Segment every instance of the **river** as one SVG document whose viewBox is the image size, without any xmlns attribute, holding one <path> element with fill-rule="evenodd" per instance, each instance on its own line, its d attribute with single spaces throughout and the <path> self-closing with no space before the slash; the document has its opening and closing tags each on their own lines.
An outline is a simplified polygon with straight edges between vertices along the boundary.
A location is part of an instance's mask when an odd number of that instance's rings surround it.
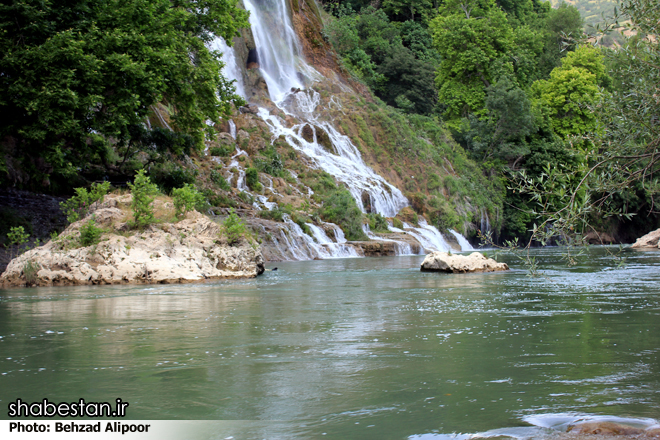
<svg viewBox="0 0 660 440">
<path fill-rule="evenodd" d="M 108 286 L 0 290 L 0 407 L 15 399 L 63 401 L 113 401 L 118 397 L 129 403 L 128 419 L 232 420 L 233 438 L 435 439 L 451 434 L 530 426 L 528 421 L 559 414 L 660 418 L 660 253 L 625 250 L 626 266 L 618 267 L 606 248 L 590 248 L 574 267 L 566 268 L 558 248 L 533 251 L 544 276 L 532 278 L 511 254 L 498 257 L 514 269 L 508 273 L 452 275 L 419 272 L 420 256 L 285 262 L 256 279 L 184 285 Z"/>
</svg>

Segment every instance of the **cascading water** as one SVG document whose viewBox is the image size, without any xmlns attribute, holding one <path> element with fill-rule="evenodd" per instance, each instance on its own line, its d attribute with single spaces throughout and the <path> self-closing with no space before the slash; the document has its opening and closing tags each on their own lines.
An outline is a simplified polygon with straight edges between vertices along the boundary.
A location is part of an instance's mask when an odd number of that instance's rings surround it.
<svg viewBox="0 0 660 440">
<path fill-rule="evenodd" d="M 216 38 L 210 43 L 209 48 L 213 50 L 216 50 L 222 53 L 221 59 L 224 65 L 223 71 L 226 78 L 235 80 L 234 84 L 236 88 L 236 93 L 241 96 L 245 96 L 245 88 L 242 77 L 240 67 L 235 56 L 234 50 L 228 46 L 224 39 L 220 38 Z"/>
<path fill-rule="evenodd" d="M 473 246 L 470 244 L 464 236 L 460 234 L 456 231 L 452 229 L 448 230 L 456 239 L 461 247 L 461 251 L 470 251 L 474 250 Z"/>
<path fill-rule="evenodd" d="M 244 6 L 250 13 L 250 25 L 257 46 L 258 58 L 261 72 L 268 85 L 270 95 L 273 102 L 280 103 L 292 88 L 303 88 L 304 85 L 298 74 L 300 46 L 290 19 L 286 0 L 243 0 Z"/>
<path fill-rule="evenodd" d="M 393 217 L 404 207 L 410 204 L 399 189 L 392 185 L 366 165 L 358 149 L 347 136 L 341 135 L 329 121 L 321 120 L 318 115 L 324 113 L 319 93 L 305 86 L 324 78 L 305 62 L 290 18 L 286 0 L 242 0 L 246 9 L 251 12 L 249 20 L 257 49 L 260 73 L 266 82 L 271 100 L 286 114 L 298 120 L 290 128 L 280 117 L 263 108 L 259 108 L 258 115 L 268 124 L 274 139 L 283 136 L 290 145 L 310 158 L 315 166 L 327 172 L 346 185 L 363 212 L 375 212 L 387 217 Z M 325 258 L 328 252 L 344 252 L 346 248 L 320 243 L 319 239 L 331 241 L 326 234 L 322 239 L 318 230 L 309 226 L 317 241 L 303 233 L 301 228 L 289 219 L 286 223 L 289 236 L 302 233 L 305 237 L 300 238 L 312 249 L 307 252 L 306 258 Z M 408 226 L 402 231 L 414 237 L 428 250 L 447 250 L 452 249 L 439 231 L 422 220 L 419 227 Z M 234 56 L 223 56 L 227 63 L 224 72 L 227 77 L 238 80 L 242 77 L 234 69 L 240 68 Z M 413 253 L 410 244 L 398 242 L 399 255 Z M 342 109 L 342 105 L 333 98 L 328 104 L 328 108 Z M 319 143 L 320 134 L 330 141 L 331 147 Z M 217 47 L 226 52 L 232 52 L 223 42 Z M 370 233 L 371 238 L 380 240 L 393 241 Z M 323 250 L 317 249 L 319 244 L 325 244 Z M 462 249 L 467 247 L 459 238 Z M 364 205 L 363 200 L 368 200 L 369 206 Z M 299 251 L 298 259 L 303 258 Z M 310 128 L 312 133 L 311 140 L 309 134 Z M 239 169 L 239 181 L 242 176 Z"/>
</svg>

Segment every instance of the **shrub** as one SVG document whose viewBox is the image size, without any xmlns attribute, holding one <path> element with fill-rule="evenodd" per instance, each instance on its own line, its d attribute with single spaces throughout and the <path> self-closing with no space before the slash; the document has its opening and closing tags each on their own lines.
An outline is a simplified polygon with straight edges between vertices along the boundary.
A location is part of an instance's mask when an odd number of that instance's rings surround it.
<svg viewBox="0 0 660 440">
<path fill-rule="evenodd" d="M 246 169 L 246 184 L 251 190 L 256 191 L 261 191 L 262 186 L 258 179 L 258 169 L 250 167 Z"/>
<path fill-rule="evenodd" d="M 259 157 L 254 160 L 254 164 L 256 168 L 260 171 L 271 175 L 275 177 L 284 177 L 284 166 L 280 155 L 271 145 L 271 147 L 263 151 L 263 154 L 267 157 L 263 158 Z"/>
<path fill-rule="evenodd" d="M 13 227 L 23 226 L 26 233 L 32 233 L 32 225 L 30 221 L 26 218 L 17 214 L 13 209 L 5 207 L 0 207 L 0 239 L 3 243 L 8 234 Z"/>
<path fill-rule="evenodd" d="M 362 213 L 348 190 L 337 190 L 330 195 L 324 202 L 323 206 L 320 210 L 319 215 L 326 221 L 338 224 L 342 228 L 348 240 L 366 240 L 367 238 L 362 229 Z"/>
<path fill-rule="evenodd" d="M 245 225 L 232 208 L 229 215 L 224 222 L 224 229 L 227 240 L 229 245 L 233 245 L 239 243 L 240 241 L 245 235 L 247 231 Z"/>
<path fill-rule="evenodd" d="M 388 225 L 389 227 L 387 220 L 381 215 L 377 213 L 372 213 L 367 215 L 368 220 L 371 231 L 376 232 L 389 232 Z"/>
<path fill-rule="evenodd" d="M 175 188 L 179 188 L 186 184 L 194 184 L 198 173 L 197 170 L 192 170 L 186 169 L 172 162 L 169 162 L 162 165 L 156 165 L 150 173 L 152 177 L 152 181 L 166 193 L 170 192 Z"/>
<path fill-rule="evenodd" d="M 215 170 L 212 170 L 210 174 L 210 180 L 217 186 L 221 189 L 225 191 L 227 191 L 231 190 L 231 186 L 230 185 L 220 172 Z"/>
<path fill-rule="evenodd" d="M 177 188 L 172 191 L 173 201 L 177 217 L 182 217 L 186 213 L 195 209 L 197 205 L 202 205 L 205 201 L 203 196 L 192 184 L 186 184 L 181 188 Z"/>
<path fill-rule="evenodd" d="M 10 232 L 7 235 L 8 242 L 10 247 L 11 247 L 10 256 L 13 260 L 13 246 L 18 246 L 20 253 L 20 246 L 27 242 L 29 235 L 25 230 L 23 226 L 14 227 L 10 228 Z"/>
<path fill-rule="evenodd" d="M 85 217 L 93 205 L 104 197 L 108 192 L 110 188 L 110 183 L 106 181 L 100 184 L 94 183 L 91 185 L 89 190 L 85 188 L 77 188 L 74 190 L 76 194 L 69 199 L 60 203 L 61 210 L 67 215 L 67 220 L 71 223 Z"/>
<path fill-rule="evenodd" d="M 263 210 L 258 213 L 261 218 L 268 219 L 280 222 L 284 220 L 283 219 L 284 211 L 278 206 L 271 210 Z"/>
<path fill-rule="evenodd" d="M 206 196 L 210 205 L 214 207 L 236 207 L 237 203 L 226 195 L 217 195 L 212 193 L 212 194 Z"/>
<path fill-rule="evenodd" d="M 218 146 L 214 147 L 209 148 L 209 154 L 212 156 L 220 156 L 225 157 L 231 155 L 231 154 L 235 149 L 231 147 L 227 146 Z"/>
<path fill-rule="evenodd" d="M 435 225 L 438 229 L 442 231 L 446 231 L 450 229 L 459 229 L 461 225 L 461 219 L 456 212 L 454 207 L 449 203 L 443 200 L 435 213 L 432 214 L 432 220 Z"/>
<path fill-rule="evenodd" d="M 133 183 L 127 183 L 131 190 L 133 198 L 132 205 L 135 226 L 141 228 L 145 227 L 154 222 L 154 216 L 152 204 L 154 199 L 152 196 L 158 193 L 158 189 L 156 185 L 152 183 L 148 176 L 146 176 L 144 170 L 140 170 L 136 175 Z"/>
<path fill-rule="evenodd" d="M 39 264 L 29 259 L 25 264 L 23 268 L 23 273 L 25 277 L 27 285 L 35 284 L 37 280 L 37 274 L 41 267 Z"/>
<path fill-rule="evenodd" d="M 393 220 L 393 226 L 394 228 L 403 229 L 403 222 L 399 219 L 395 217 L 395 218 L 391 219 Z"/>
<path fill-rule="evenodd" d="M 94 216 L 85 223 L 80 228 L 80 244 L 85 247 L 98 244 L 100 240 L 100 238 L 104 231 L 100 228 L 96 226 L 95 220 Z"/>
<path fill-rule="evenodd" d="M 307 223 L 311 222 L 311 221 L 308 216 L 305 215 L 297 212 L 295 212 L 291 214 L 291 218 L 293 222 L 297 224 L 302 229 L 304 233 L 308 235 L 312 235 L 312 233 L 311 229 L 308 225 Z"/>
</svg>

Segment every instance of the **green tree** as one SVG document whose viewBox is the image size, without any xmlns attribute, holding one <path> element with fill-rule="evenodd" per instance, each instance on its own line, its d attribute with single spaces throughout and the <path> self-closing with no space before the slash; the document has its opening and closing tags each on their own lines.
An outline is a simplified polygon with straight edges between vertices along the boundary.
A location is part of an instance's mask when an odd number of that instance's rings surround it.
<svg viewBox="0 0 660 440">
<path fill-rule="evenodd" d="M 446 109 L 444 113 L 445 118 L 457 124 L 461 117 L 465 117 L 470 113 L 482 113 L 486 94 L 485 90 L 503 74 L 513 72 L 513 65 L 508 55 L 511 50 L 513 42 L 513 30 L 507 21 L 505 13 L 490 0 L 480 3 L 474 0 L 450 0 L 440 10 L 440 15 L 429 24 L 433 33 L 435 46 L 442 57 L 442 61 L 437 71 L 436 84 L 439 91 L 439 99 Z"/>
<path fill-rule="evenodd" d="M 143 228 L 154 222 L 154 214 L 152 204 L 154 200 L 153 196 L 158 193 L 158 189 L 156 185 L 152 183 L 149 177 L 145 175 L 144 170 L 140 170 L 136 175 L 133 183 L 129 182 L 128 185 L 132 194 L 132 201 L 131 206 L 133 211 L 135 227 Z"/>
<path fill-rule="evenodd" d="M 188 184 L 184 184 L 184 186 L 180 188 L 176 188 L 172 190 L 173 201 L 177 217 L 181 217 L 188 212 L 193 211 L 196 207 L 204 202 L 204 196 L 196 189 L 194 185 Z"/>
<path fill-rule="evenodd" d="M 388 15 L 392 18 L 397 18 L 401 21 L 421 19 L 423 15 L 432 15 L 434 7 L 437 8 L 437 0 L 435 2 L 431 0 L 383 0 L 381 6 Z"/>
<path fill-rule="evenodd" d="M 518 87 L 508 77 L 504 77 L 486 90 L 486 97 L 485 104 L 486 114 L 478 119 L 474 115 L 469 118 L 469 129 L 466 135 L 468 150 L 475 156 L 483 161 L 492 158 L 508 161 L 519 159 L 529 152 L 525 138 L 536 131 L 536 126 L 531 110 L 531 103 L 524 91 Z"/>
<path fill-rule="evenodd" d="M 152 105 L 159 102 L 167 102 L 173 111 L 172 124 L 175 129 L 192 135 L 201 147 L 204 134 L 213 135 L 213 129 L 205 124 L 206 119 L 215 120 L 230 109 L 229 101 L 235 97 L 230 85 L 220 74 L 219 54 L 206 48 L 206 44 L 217 34 L 230 42 L 239 28 L 247 25 L 247 12 L 237 8 L 235 0 L 79 0 L 70 1 L 10 0 L 0 4 L 0 119 L 0 140 L 14 157 L 13 163 L 32 174 L 38 183 L 52 175 L 70 179 L 78 174 L 77 168 L 96 160 L 109 158 L 108 143 L 111 138 L 119 145 L 126 145 L 131 139 L 129 127 L 142 124 Z"/>
<path fill-rule="evenodd" d="M 544 44 L 543 52 L 538 59 L 540 75 L 544 77 L 550 74 L 552 70 L 560 65 L 561 58 L 571 51 L 575 49 L 575 42 L 580 39 L 583 33 L 584 22 L 578 10 L 573 6 L 563 3 L 558 8 L 550 10 L 545 18 L 542 26 L 545 31 Z"/>
<path fill-rule="evenodd" d="M 537 104 L 550 119 L 551 126 L 556 133 L 564 137 L 572 135 L 581 135 L 596 129 L 598 121 L 596 115 L 590 106 L 594 105 L 599 96 L 598 79 L 605 76 L 602 56 L 598 49 L 588 46 L 582 46 L 576 51 L 569 54 L 562 61 L 561 66 L 552 71 L 548 80 L 540 80 L 534 83 L 533 90 L 537 100 Z"/>
<path fill-rule="evenodd" d="M 660 81 L 660 44 L 657 38 L 644 38 L 645 35 L 658 35 L 660 31 L 660 11 L 656 0 L 623 0 L 618 21 L 629 21 L 631 30 L 638 35 L 629 40 L 616 52 L 606 52 L 610 58 L 610 73 L 613 77 L 613 90 L 598 101 L 591 101 L 587 108 L 598 117 L 599 130 L 592 133 L 582 133 L 592 141 L 596 148 L 585 150 L 587 156 L 581 158 L 578 172 L 573 168 L 563 168 L 559 163 L 547 164 L 542 175 L 537 180 L 520 175 L 512 186 L 518 192 L 525 194 L 544 208 L 532 210 L 537 225 L 531 237 L 536 240 L 547 238 L 549 234 L 560 234 L 569 237 L 580 236 L 595 227 L 608 217 L 630 226 L 640 207 L 646 205 L 650 211 L 645 221 L 636 223 L 646 228 L 660 223 L 653 207 L 657 205 L 660 186 L 656 176 L 660 170 L 659 162 L 660 130 L 657 116 L 660 112 L 660 102 L 657 98 L 657 85 Z M 590 52 L 566 61 L 566 72 L 583 78 L 577 85 L 585 84 L 584 78 L 589 77 L 588 88 L 593 91 L 602 70 Z M 584 97 L 578 92 L 586 87 L 577 87 L 576 101 Z M 591 116 L 580 121 L 587 126 L 592 120 Z M 543 92 L 547 93 L 549 88 L 543 86 Z M 588 99 L 594 96 L 590 93 L 586 93 Z M 647 230 L 638 231 L 638 236 Z M 649 223 L 648 218 L 656 219 Z"/>
</svg>

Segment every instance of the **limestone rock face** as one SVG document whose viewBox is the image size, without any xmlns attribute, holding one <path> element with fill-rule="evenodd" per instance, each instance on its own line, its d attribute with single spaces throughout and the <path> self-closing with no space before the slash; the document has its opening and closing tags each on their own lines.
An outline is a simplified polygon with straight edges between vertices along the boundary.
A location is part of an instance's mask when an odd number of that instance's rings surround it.
<svg viewBox="0 0 660 440">
<path fill-rule="evenodd" d="M 87 219 L 72 224 L 61 234 L 59 239 L 29 251 L 12 260 L 0 278 L 0 287 L 14 287 L 30 285 L 49 286 L 96 284 L 115 284 L 182 283 L 210 279 L 254 277 L 264 272 L 264 262 L 260 249 L 244 240 L 236 246 L 228 245 L 222 235 L 220 226 L 200 213 L 190 212 L 186 218 L 176 223 L 152 225 L 143 231 L 136 231 L 134 235 L 121 235 L 117 233 L 105 233 L 97 246 L 78 247 L 76 243 L 80 228 Z M 125 225 L 125 213 L 106 198 L 106 203 L 94 213 L 97 225 L 105 227 Z"/>
<path fill-rule="evenodd" d="M 632 248 L 649 249 L 656 248 L 654 249 L 660 248 L 660 228 L 647 234 L 637 239 L 635 243 L 632 246 Z"/>
<path fill-rule="evenodd" d="M 492 259 L 486 257 L 482 254 L 478 252 L 474 252 L 467 256 L 461 255 L 453 255 L 446 252 L 432 252 L 434 253 L 428 254 L 421 265 L 421 271 L 434 271 L 452 273 L 487 272 L 502 271 L 509 270 L 507 263 L 499 263 Z"/>
<path fill-rule="evenodd" d="M 591 421 L 589 422 L 583 422 L 569 427 L 568 432 L 573 434 L 590 435 L 621 436 L 633 436 L 636 438 L 640 438 L 649 436 L 653 437 L 657 437 L 660 432 L 657 426 L 644 429 L 608 421 Z"/>
</svg>

